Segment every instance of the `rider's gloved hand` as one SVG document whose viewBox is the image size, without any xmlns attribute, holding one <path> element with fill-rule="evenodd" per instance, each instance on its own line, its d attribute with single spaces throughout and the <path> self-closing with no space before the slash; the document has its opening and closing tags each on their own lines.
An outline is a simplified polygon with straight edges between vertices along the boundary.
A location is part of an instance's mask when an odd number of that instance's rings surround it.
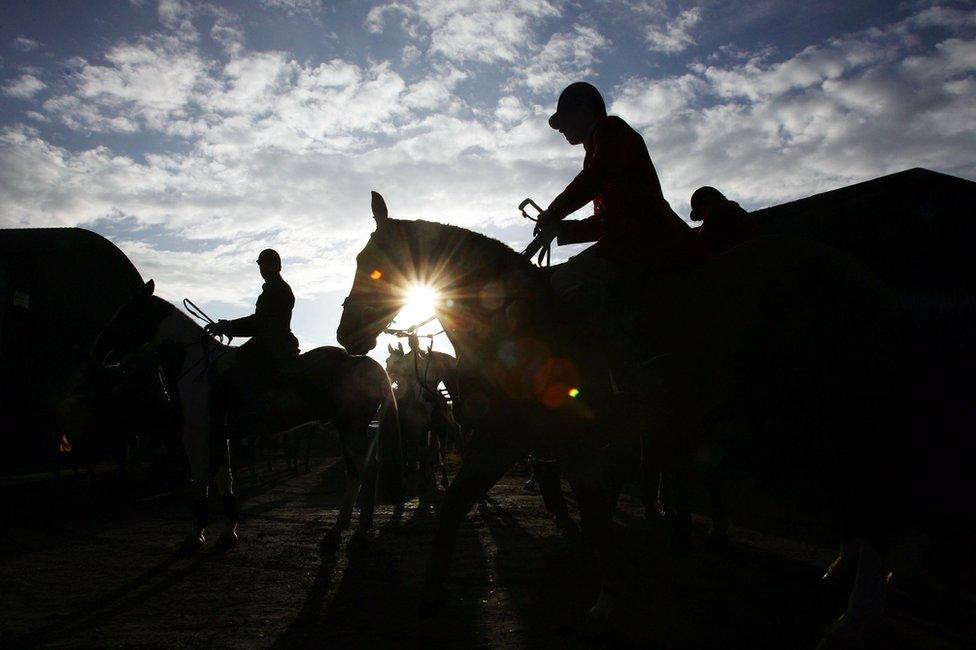
<svg viewBox="0 0 976 650">
<path fill-rule="evenodd" d="M 219 320 L 219 322 L 207 324 L 204 329 L 207 334 L 211 336 L 220 336 L 226 334 L 227 328 L 227 320 Z"/>
<path fill-rule="evenodd" d="M 548 230 L 560 221 L 556 218 L 549 211 L 543 211 L 538 215 L 533 232 L 534 237 L 544 230 Z"/>
</svg>

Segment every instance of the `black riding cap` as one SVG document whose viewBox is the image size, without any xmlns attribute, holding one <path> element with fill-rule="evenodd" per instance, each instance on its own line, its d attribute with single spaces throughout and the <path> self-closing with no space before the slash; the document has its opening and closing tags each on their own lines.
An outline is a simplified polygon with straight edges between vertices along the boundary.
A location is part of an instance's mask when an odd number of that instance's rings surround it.
<svg viewBox="0 0 976 650">
<path fill-rule="evenodd" d="M 604 99 L 598 90 L 592 85 L 586 82 L 574 82 L 565 88 L 561 93 L 558 100 L 556 112 L 550 116 L 548 122 L 551 128 L 559 130 L 560 126 L 560 121 L 568 108 L 584 104 L 591 106 L 598 116 L 606 116 L 606 107 Z"/>
<path fill-rule="evenodd" d="M 274 249 L 263 249 L 260 253 L 257 259 L 258 263 L 270 262 L 277 265 L 279 268 L 281 265 L 281 259 L 279 254 Z"/>
</svg>

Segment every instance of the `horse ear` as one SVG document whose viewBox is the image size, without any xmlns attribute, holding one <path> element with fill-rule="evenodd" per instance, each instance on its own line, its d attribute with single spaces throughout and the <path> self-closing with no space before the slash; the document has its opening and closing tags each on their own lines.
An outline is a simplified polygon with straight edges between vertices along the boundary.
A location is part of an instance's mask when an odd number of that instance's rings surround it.
<svg viewBox="0 0 976 650">
<path fill-rule="evenodd" d="M 153 295 L 155 286 L 153 278 L 145 283 L 144 288 L 144 295 L 149 296 Z"/>
<path fill-rule="evenodd" d="M 400 354 L 404 354 L 404 350 L 403 347 L 402 342 L 398 342 L 398 350 Z"/>
<path fill-rule="evenodd" d="M 371 207 L 373 216 L 378 225 L 388 220 L 389 216 L 388 209 L 384 199 L 380 194 L 374 191 L 371 191 Z"/>
<path fill-rule="evenodd" d="M 388 350 L 391 355 L 394 351 L 394 347 L 393 349 L 392 344 L 388 344 Z"/>
</svg>

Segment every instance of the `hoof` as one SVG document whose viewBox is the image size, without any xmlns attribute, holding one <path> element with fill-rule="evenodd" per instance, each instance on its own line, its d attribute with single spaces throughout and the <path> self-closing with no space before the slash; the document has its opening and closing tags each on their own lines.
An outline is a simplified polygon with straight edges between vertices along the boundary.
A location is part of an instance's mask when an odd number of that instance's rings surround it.
<svg viewBox="0 0 976 650">
<path fill-rule="evenodd" d="M 238 534 L 233 530 L 225 530 L 219 537 L 214 548 L 217 550 L 228 550 L 237 544 L 239 540 Z"/>
<path fill-rule="evenodd" d="M 180 551 L 186 554 L 191 554 L 196 553 L 203 549 L 206 541 L 203 533 L 188 535 L 179 546 Z"/>
</svg>

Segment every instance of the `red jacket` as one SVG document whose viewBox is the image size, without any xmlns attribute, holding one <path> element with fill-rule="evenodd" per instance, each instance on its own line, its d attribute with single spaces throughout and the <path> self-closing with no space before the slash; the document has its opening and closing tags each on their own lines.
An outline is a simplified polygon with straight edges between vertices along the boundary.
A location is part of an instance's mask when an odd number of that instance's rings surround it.
<svg viewBox="0 0 976 650">
<path fill-rule="evenodd" d="M 586 152 L 582 170 L 569 185 L 549 206 L 548 212 L 560 219 L 593 201 L 594 214 L 586 219 L 561 223 L 558 244 L 597 242 L 594 248 L 603 258 L 620 262 L 639 262 L 646 267 L 665 269 L 691 265 L 701 262 L 708 256 L 704 246 L 688 225 L 675 214 L 663 196 L 659 180 L 642 136 L 619 117 L 609 116 L 599 120 L 584 145 Z"/>
</svg>

